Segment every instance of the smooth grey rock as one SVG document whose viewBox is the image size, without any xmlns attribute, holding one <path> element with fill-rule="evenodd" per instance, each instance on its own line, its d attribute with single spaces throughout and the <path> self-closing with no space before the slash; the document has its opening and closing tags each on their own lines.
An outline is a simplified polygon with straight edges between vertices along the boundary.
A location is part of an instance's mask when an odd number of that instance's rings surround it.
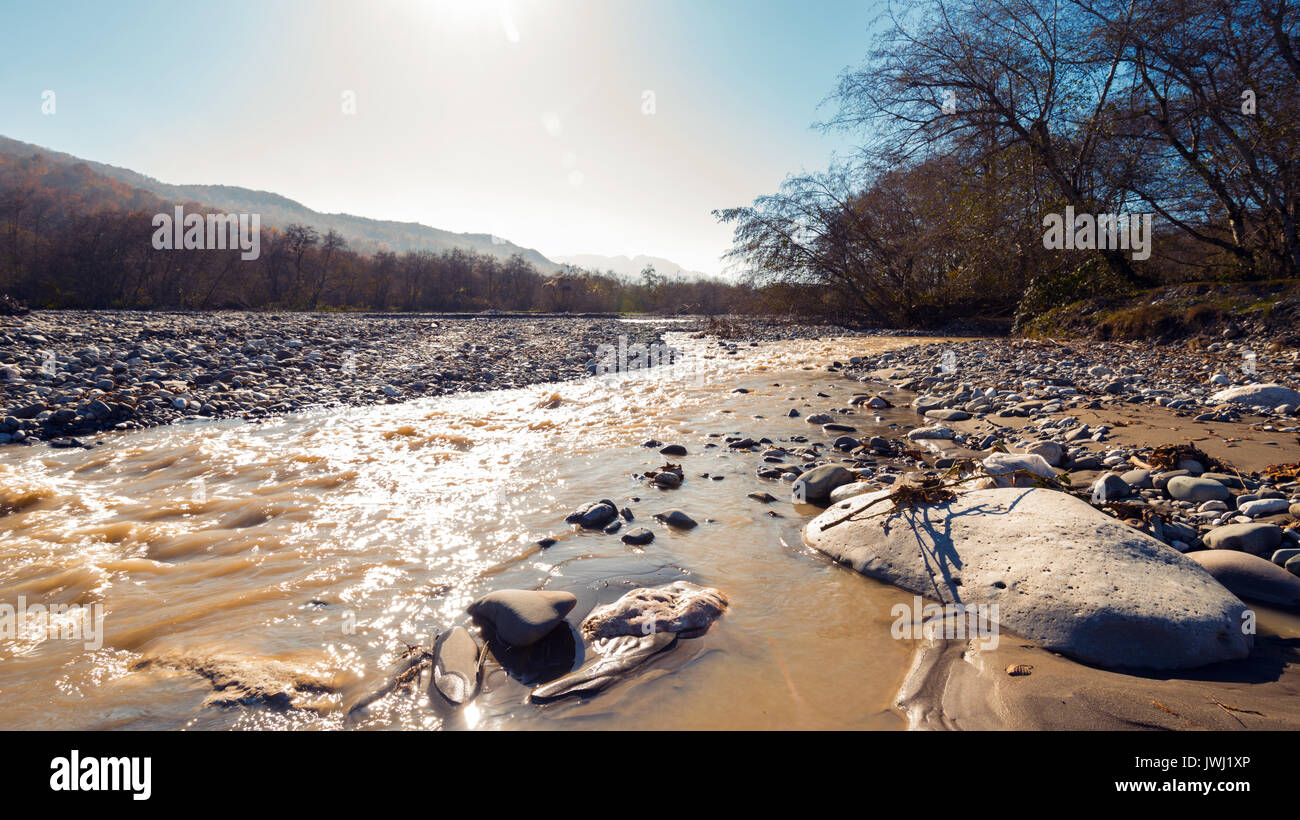
<svg viewBox="0 0 1300 820">
<path fill-rule="evenodd" d="M 463 704 L 472 699 L 478 688 L 478 665 L 479 647 L 467 629 L 458 626 L 441 636 L 434 648 L 433 680 L 434 688 L 453 704 Z"/>
<path fill-rule="evenodd" d="M 1300 554 L 1300 548 L 1289 547 L 1276 550 L 1272 555 L 1270 559 L 1273 564 L 1280 566 L 1285 566 L 1290 559 Z"/>
<path fill-rule="evenodd" d="M 1063 465 L 1067 457 L 1067 453 L 1064 447 L 1057 442 L 1047 441 L 1040 441 L 1029 445 L 1023 448 L 1025 454 L 1041 456 L 1050 466 L 1059 467 Z"/>
<path fill-rule="evenodd" d="M 1282 529 L 1275 525 L 1263 523 L 1234 524 L 1218 527 L 1205 534 L 1203 539 L 1207 547 L 1213 549 L 1238 550 L 1258 555 L 1277 548 L 1283 537 Z"/>
<path fill-rule="evenodd" d="M 1228 474 L 1213 472 L 1205 472 L 1199 477 L 1217 481 L 1232 489 L 1245 489 L 1244 485 L 1239 477 Z"/>
<path fill-rule="evenodd" d="M 1238 511 L 1242 514 L 1254 517 L 1268 516 L 1287 512 L 1290 506 L 1289 500 L 1278 498 L 1261 498 L 1238 505 Z"/>
<path fill-rule="evenodd" d="M 569 592 L 510 589 L 492 592 L 473 602 L 467 610 L 472 617 L 490 625 L 500 639 L 513 646 L 522 647 L 535 643 L 557 626 L 577 603 L 576 597 Z"/>
<path fill-rule="evenodd" d="M 1241 598 L 1274 605 L 1293 610 L 1300 609 L 1300 578 L 1263 558 L 1238 551 L 1226 550 L 1207 550 L 1187 554 L 1188 558 L 1200 564 L 1220 583 L 1230 591 Z"/>
<path fill-rule="evenodd" d="M 882 494 L 866 494 L 832 506 L 804 528 L 805 543 L 858 571 L 943 603 L 999 605 L 999 627 L 1084 662 L 1113 667 L 1186 668 L 1247 656 L 1254 640 L 1240 629 L 1245 606 L 1185 556 L 1068 494 L 1047 489 L 1001 488 L 968 492 L 945 504 L 919 507 L 878 518 L 847 519 Z"/>
<path fill-rule="evenodd" d="M 1184 475 L 1180 475 L 1169 479 L 1165 489 L 1171 497 L 1177 500 L 1197 503 L 1212 500 L 1229 501 L 1233 498 L 1231 491 L 1221 483 L 1210 479 L 1200 478 Z"/>
<path fill-rule="evenodd" d="M 806 471 L 796 479 L 791 488 L 792 498 L 798 503 L 806 503 L 815 504 L 828 502 L 832 491 L 838 487 L 856 481 L 856 475 L 843 464 L 827 464 Z"/>
<path fill-rule="evenodd" d="M 952 422 L 958 422 L 967 420 L 971 418 L 971 414 L 963 410 L 955 409 L 933 409 L 925 412 L 925 417 L 932 420 Z"/>
</svg>

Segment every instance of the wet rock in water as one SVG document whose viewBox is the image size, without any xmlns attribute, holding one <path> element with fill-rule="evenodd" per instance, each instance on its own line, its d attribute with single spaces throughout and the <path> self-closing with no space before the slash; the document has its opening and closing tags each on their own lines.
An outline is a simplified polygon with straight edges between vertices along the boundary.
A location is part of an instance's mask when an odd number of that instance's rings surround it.
<svg viewBox="0 0 1300 820">
<path fill-rule="evenodd" d="M 828 502 L 832 491 L 838 487 L 856 481 L 856 475 L 845 466 L 840 464 L 828 464 L 813 468 L 803 473 L 794 481 L 791 488 L 792 498 L 799 503 L 819 504 Z"/>
<path fill-rule="evenodd" d="M 672 444 L 664 447 L 659 451 L 662 455 L 677 456 L 683 456 L 687 454 L 687 450 L 684 446 L 677 444 Z"/>
<path fill-rule="evenodd" d="M 1213 404 L 1235 404 L 1272 409 L 1281 405 L 1295 405 L 1300 402 L 1300 392 L 1275 383 L 1267 383 L 1228 388 L 1211 395 L 1208 401 Z"/>
<path fill-rule="evenodd" d="M 538 547 L 545 549 L 550 547 L 557 543 L 557 539 L 550 537 L 545 537 L 535 542 Z"/>
<path fill-rule="evenodd" d="M 613 502 L 608 500 L 602 500 L 584 505 L 565 518 L 567 523 L 576 524 L 585 529 L 601 529 L 611 521 L 618 513 L 617 509 Z"/>
<path fill-rule="evenodd" d="M 969 491 L 946 503 L 907 509 L 877 518 L 849 518 L 883 494 L 871 493 L 832 506 L 803 529 L 805 543 L 860 572 L 943 603 L 997 605 L 1000 627 L 1078 660 L 1107 667 L 1186 668 L 1247 656 L 1254 641 L 1240 630 L 1245 606 L 1183 555 L 1068 494 L 1044 488 L 1001 488 Z"/>
<path fill-rule="evenodd" d="M 1189 553 L 1187 557 L 1202 566 L 1217 581 L 1240 598 L 1278 606 L 1293 610 L 1300 609 L 1300 578 L 1261 557 L 1234 550 L 1207 550 Z"/>
<path fill-rule="evenodd" d="M 1056 472 L 1041 455 L 996 453 L 983 459 L 982 463 L 984 470 L 992 477 L 987 481 L 996 487 L 1034 487 L 1034 476 L 1050 479 L 1055 478 Z"/>
<path fill-rule="evenodd" d="M 838 450 L 846 451 L 855 449 L 862 444 L 858 439 L 845 435 L 837 438 L 832 442 L 832 447 Z"/>
<path fill-rule="evenodd" d="M 623 523 L 620 519 L 616 519 L 605 527 L 603 529 L 603 533 L 611 535 L 617 533 L 621 528 Z"/>
<path fill-rule="evenodd" d="M 776 501 L 777 499 L 769 493 L 765 492 L 752 492 L 746 495 L 749 498 L 764 503 L 771 503 Z"/>
<path fill-rule="evenodd" d="M 467 629 L 458 626 L 441 636 L 434 648 L 433 679 L 434 688 L 453 704 L 463 704 L 472 699 L 478 687 L 478 669 L 479 647 Z"/>
<path fill-rule="evenodd" d="M 955 432 L 950 428 L 942 426 L 932 426 L 914 429 L 908 432 L 907 437 L 912 440 L 935 439 L 949 440 L 955 438 Z"/>
<path fill-rule="evenodd" d="M 565 697 L 594 694 L 629 676 L 652 658 L 673 648 L 677 642 L 677 635 L 670 633 L 656 633 L 646 635 L 624 636 L 596 641 L 592 647 L 595 658 L 591 663 L 576 671 L 535 688 L 529 695 L 529 701 L 546 702 Z"/>
<path fill-rule="evenodd" d="M 621 537 L 621 541 L 630 545 L 641 546 L 649 543 L 654 540 L 654 533 L 649 529 L 642 527 L 638 527 L 630 530 Z"/>
<path fill-rule="evenodd" d="M 680 486 L 682 481 L 681 475 L 675 472 L 669 471 L 662 471 L 655 474 L 652 480 L 655 485 L 667 489 L 674 489 Z"/>
<path fill-rule="evenodd" d="M 1201 502 L 1212 500 L 1231 501 L 1233 496 L 1229 488 L 1214 480 L 1194 477 L 1186 475 L 1180 475 L 1169 479 L 1165 487 L 1166 492 L 1173 498 L 1180 501 Z"/>
<path fill-rule="evenodd" d="M 856 432 L 856 428 L 850 425 L 838 423 L 828 423 L 822 425 L 823 432 L 827 433 L 828 435 L 836 433 L 847 433 Z"/>
<path fill-rule="evenodd" d="M 467 610 L 480 623 L 490 626 L 496 637 L 512 646 L 523 647 L 535 643 L 560 624 L 577 603 L 576 597 L 569 592 L 511 589 L 492 592 L 473 602 Z"/>
<path fill-rule="evenodd" d="M 833 418 L 829 415 L 824 413 L 817 413 L 806 417 L 806 423 L 820 425 L 833 422 Z"/>
<path fill-rule="evenodd" d="M 1271 524 L 1232 524 L 1213 529 L 1204 536 L 1203 540 L 1206 546 L 1212 549 L 1236 550 L 1258 555 L 1276 549 L 1281 542 L 1284 533 L 1281 528 Z"/>
<path fill-rule="evenodd" d="M 595 609 L 583 620 L 580 629 L 585 638 L 593 640 L 623 636 L 637 636 L 667 632 L 695 636 L 703 633 L 727 609 L 728 601 L 718 589 L 703 587 L 684 581 L 678 581 L 663 587 L 634 589 L 614 602 Z"/>
<path fill-rule="evenodd" d="M 674 509 L 654 515 L 655 519 L 671 527 L 682 529 L 691 529 L 697 526 L 697 522 L 680 510 Z"/>
</svg>

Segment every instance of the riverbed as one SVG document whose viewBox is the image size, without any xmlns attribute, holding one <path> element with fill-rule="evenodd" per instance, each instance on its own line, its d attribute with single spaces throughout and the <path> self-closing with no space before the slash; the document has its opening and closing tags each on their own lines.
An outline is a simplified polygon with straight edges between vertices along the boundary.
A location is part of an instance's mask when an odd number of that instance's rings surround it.
<svg viewBox="0 0 1300 820">
<path fill-rule="evenodd" d="M 892 704 L 915 647 L 890 637 L 890 608 L 912 596 L 835 566 L 799 542 L 806 512 L 791 507 L 787 485 L 755 477 L 756 455 L 727 450 L 726 434 L 786 437 L 816 430 L 785 410 L 846 406 L 854 382 L 824 370 L 827 362 L 927 340 L 866 338 L 760 343 L 726 356 L 712 342 L 669 333 L 686 361 L 670 367 L 516 389 L 426 398 L 397 404 L 303 412 L 262 422 L 204 421 L 99 437 L 93 449 L 9 448 L 0 462 L 0 499 L 11 512 L 0 518 L 0 600 L 103 606 L 102 647 L 33 632 L 0 642 L 0 726 L 12 729 L 446 728 L 906 728 L 905 715 Z M 593 698 L 544 706 L 526 702 L 528 687 L 489 661 L 482 695 L 468 709 L 449 714 L 420 687 L 387 693 L 363 709 L 351 708 L 382 687 L 402 652 L 457 624 L 468 624 L 465 607 L 480 594 L 507 587 L 567 590 L 580 599 L 570 621 L 634 588 L 681 579 L 722 589 L 732 605 L 705 637 L 689 641 L 653 670 Z M 568 511 L 600 497 L 615 500 L 658 536 L 643 549 L 563 524 Z M 687 447 L 681 488 L 656 490 L 636 476 L 666 459 L 641 443 L 651 438 Z M 651 517 L 675 507 L 701 522 L 689 532 L 668 530 Z M 746 495 L 768 490 L 780 500 L 767 506 Z"/>
</svg>

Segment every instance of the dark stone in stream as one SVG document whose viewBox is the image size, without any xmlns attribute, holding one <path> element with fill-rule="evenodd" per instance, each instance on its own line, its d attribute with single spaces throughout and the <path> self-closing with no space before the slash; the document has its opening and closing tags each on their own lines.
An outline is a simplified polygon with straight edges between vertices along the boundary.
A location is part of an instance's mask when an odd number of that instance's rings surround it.
<svg viewBox="0 0 1300 820">
<path fill-rule="evenodd" d="M 663 443 L 655 439 L 651 439 L 644 442 L 641 446 L 647 448 L 653 448 L 662 446 Z"/>
<path fill-rule="evenodd" d="M 747 495 L 748 498 L 764 503 L 771 503 L 776 501 L 777 499 L 769 493 L 765 492 L 752 492 Z"/>
<path fill-rule="evenodd" d="M 601 529 L 606 525 L 618 514 L 617 507 L 610 500 L 600 500 L 581 507 L 565 518 L 566 522 L 579 525 L 585 529 Z"/>
<path fill-rule="evenodd" d="M 622 528 L 622 521 L 616 519 L 604 528 L 603 533 L 612 535 L 616 533 Z"/>
<path fill-rule="evenodd" d="M 543 549 L 548 548 L 557 543 L 557 539 L 550 537 L 546 537 L 537 541 L 536 544 Z"/>
<path fill-rule="evenodd" d="M 683 456 L 687 454 L 687 450 L 684 446 L 677 444 L 673 444 L 664 447 L 659 451 L 661 454 L 669 456 Z"/>
<path fill-rule="evenodd" d="M 680 510 L 674 509 L 668 511 L 656 514 L 654 518 L 671 527 L 682 529 L 692 529 L 697 526 L 697 522 Z"/>
<path fill-rule="evenodd" d="M 648 544 L 654 540 L 654 533 L 649 529 L 642 527 L 638 527 L 630 530 L 621 537 L 621 541 L 628 544 L 638 546 Z"/>
<path fill-rule="evenodd" d="M 484 626 L 491 628 L 495 636 L 511 646 L 522 647 L 535 643 L 560 624 L 577 603 L 576 597 L 568 592 L 510 589 L 496 591 L 480 597 L 468 607 L 469 614 Z"/>
</svg>

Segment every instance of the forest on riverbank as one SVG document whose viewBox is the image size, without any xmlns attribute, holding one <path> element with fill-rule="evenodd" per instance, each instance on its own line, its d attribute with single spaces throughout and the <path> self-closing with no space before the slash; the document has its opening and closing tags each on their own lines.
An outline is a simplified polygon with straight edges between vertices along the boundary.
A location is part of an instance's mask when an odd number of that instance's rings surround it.
<svg viewBox="0 0 1300 820">
<path fill-rule="evenodd" d="M 1292 282 L 1300 275 L 1300 66 L 1296 5 L 1284 0 L 923 0 L 891 4 L 867 59 L 843 73 L 827 101 L 834 111 L 823 126 L 859 136 L 860 152 L 824 172 L 794 174 L 774 193 L 715 215 L 734 226 L 732 258 L 741 263 L 754 287 L 785 288 L 802 310 L 841 313 L 883 324 L 934 326 L 962 316 L 1015 317 L 1021 327 L 1050 310 L 1092 299 L 1141 302 L 1144 295 L 1181 283 Z M 1115 242 L 1150 218 L 1143 252 Z M 1051 221 L 1066 220 L 1064 246 L 1048 237 Z"/>
</svg>

